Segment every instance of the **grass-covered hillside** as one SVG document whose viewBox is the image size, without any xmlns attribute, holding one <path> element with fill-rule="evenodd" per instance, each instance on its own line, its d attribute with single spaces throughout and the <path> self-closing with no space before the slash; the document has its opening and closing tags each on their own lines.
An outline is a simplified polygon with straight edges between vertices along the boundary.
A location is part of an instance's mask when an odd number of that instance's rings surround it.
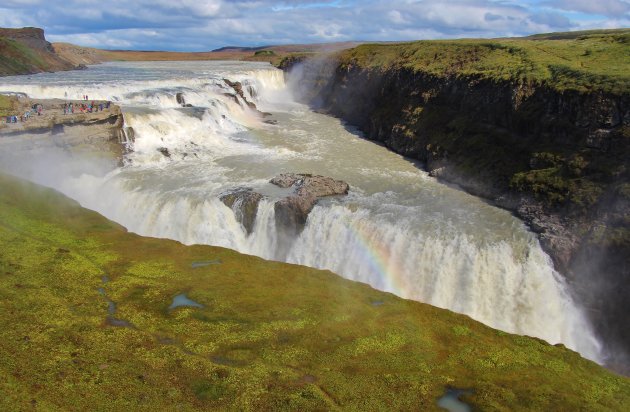
<svg viewBox="0 0 630 412">
<path fill-rule="evenodd" d="M 0 76 L 34 73 L 48 71 L 68 70 L 74 67 L 71 63 L 63 59 L 56 55 L 51 45 L 45 40 L 43 30 L 35 28 L 9 29 L 0 28 Z"/>
<path fill-rule="evenodd" d="M 450 387 L 469 389 L 463 399 L 481 410 L 627 410 L 630 406 L 630 380 L 615 375 L 563 347 L 497 331 L 461 315 L 416 302 L 407 301 L 324 271 L 259 259 L 217 247 L 185 246 L 173 241 L 139 237 L 53 191 L 0 174 L 0 403 L 0 410 L 274 410 L 436 410 L 436 401 Z M 183 294 L 192 301 L 185 301 L 190 306 L 172 307 L 175 297 Z"/>
<path fill-rule="evenodd" d="M 395 44 L 375 44 L 359 46 L 342 54 L 343 61 L 350 64 L 387 70 L 391 68 L 408 68 L 438 76 L 473 76 L 498 80 L 517 80 L 527 83 L 545 84 L 559 90 L 576 90 L 584 92 L 599 90 L 617 94 L 628 93 L 630 89 L 630 29 L 562 33 L 518 38 L 423 41 Z"/>
</svg>

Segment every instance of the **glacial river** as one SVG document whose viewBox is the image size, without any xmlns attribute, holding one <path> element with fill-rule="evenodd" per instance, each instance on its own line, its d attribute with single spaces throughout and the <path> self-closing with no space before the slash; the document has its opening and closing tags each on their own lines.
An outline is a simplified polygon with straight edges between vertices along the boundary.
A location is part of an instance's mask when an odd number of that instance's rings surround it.
<svg viewBox="0 0 630 412">
<path fill-rule="evenodd" d="M 175 239 L 184 243 L 218 245 L 267 258 L 328 269 L 345 277 L 403 297 L 460 312 L 500 330 L 539 337 L 553 344 L 560 342 L 601 363 L 600 346 L 578 307 L 570 298 L 562 279 L 532 233 L 514 216 L 463 192 L 437 182 L 409 160 L 361 137 L 352 127 L 295 102 L 282 72 L 262 63 L 226 62 L 146 62 L 138 63 L 108 63 L 80 71 L 0 78 L 0 91 L 17 91 L 38 98 L 108 99 L 122 106 L 126 126 L 135 132 L 124 167 L 69 156 L 62 150 L 9 150 L 9 144 L 0 147 L 0 168 L 55 188 L 140 235 Z M 321 200 L 310 214 L 304 231 L 288 243 L 279 242 L 272 205 L 282 194 L 268 180 L 281 172 L 315 173 L 347 181 L 351 188 L 348 196 Z M 253 232 L 249 236 L 232 211 L 217 198 L 234 187 L 250 187 L 268 196 L 260 204 Z M 245 99 L 255 102 L 260 110 L 271 113 L 269 125 L 239 97 L 226 96 L 235 92 L 223 79 L 242 82 Z M 181 92 L 190 107 L 180 107 L 176 94 Z"/>
</svg>

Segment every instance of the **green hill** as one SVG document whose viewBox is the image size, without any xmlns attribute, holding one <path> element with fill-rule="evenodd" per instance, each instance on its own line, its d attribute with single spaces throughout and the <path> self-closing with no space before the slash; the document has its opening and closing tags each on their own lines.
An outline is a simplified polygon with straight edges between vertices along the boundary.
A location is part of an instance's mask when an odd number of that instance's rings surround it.
<svg viewBox="0 0 630 412">
<path fill-rule="evenodd" d="M 264 260 L 216 247 L 183 245 L 177 242 L 137 236 L 55 192 L 5 175 L 0 175 L 0 358 L 0 410 L 370 410 L 432 410 L 448 387 L 470 389 L 465 401 L 482 410 L 627 410 L 630 406 L 630 380 L 611 373 L 564 347 L 491 329 L 467 317 L 421 303 L 404 300 L 320 270 Z M 184 293 L 192 306 L 172 308 L 173 298 Z"/>
<path fill-rule="evenodd" d="M 363 45 L 341 53 L 342 62 L 349 65 L 386 70 L 393 68 L 410 68 L 417 71 L 441 77 L 458 76 L 473 76 L 484 79 L 503 80 L 518 80 L 524 83 L 543 84 L 559 90 L 575 90 L 586 92 L 599 90 L 617 94 L 630 93 L 630 29 L 547 34 L 521 38 L 440 40 L 393 44 L 377 44 Z"/>
<path fill-rule="evenodd" d="M 28 27 L 20 29 L 10 29 L 0 28 L 0 76 L 22 74 L 27 74 L 48 71 L 70 70 L 76 67 L 74 65 L 58 56 L 50 43 L 46 41 L 43 30 L 36 28 Z"/>
</svg>

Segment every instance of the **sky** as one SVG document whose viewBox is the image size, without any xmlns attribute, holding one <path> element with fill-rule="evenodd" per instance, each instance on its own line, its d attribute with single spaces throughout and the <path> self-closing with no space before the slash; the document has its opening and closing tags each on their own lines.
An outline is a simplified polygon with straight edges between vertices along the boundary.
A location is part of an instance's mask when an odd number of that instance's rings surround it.
<svg viewBox="0 0 630 412">
<path fill-rule="evenodd" d="M 630 27 L 630 0 L 457 0 L 451 1 L 419 0 L 173 0 L 1 0 L 0 5 L 0 27 L 19 27 L 32 26 L 44 28 L 48 41 L 67 42 L 84 46 L 110 49 L 206 51 L 225 46 L 252 46 L 350 41 L 390 41 L 471 37 L 498 37 L 517 36 L 556 31 Z"/>
</svg>

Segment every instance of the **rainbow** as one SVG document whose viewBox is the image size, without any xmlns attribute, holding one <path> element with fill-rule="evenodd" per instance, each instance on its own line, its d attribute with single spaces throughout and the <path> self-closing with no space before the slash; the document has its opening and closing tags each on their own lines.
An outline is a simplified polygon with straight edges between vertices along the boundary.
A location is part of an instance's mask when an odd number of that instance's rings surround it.
<svg viewBox="0 0 630 412">
<path fill-rule="evenodd" d="M 376 284 L 380 290 L 393 293 L 404 298 L 408 298 L 408 291 L 406 290 L 405 271 L 401 264 L 400 259 L 393 257 L 388 242 L 379 241 L 380 234 L 377 228 L 372 228 L 361 219 L 349 222 L 348 227 L 363 261 L 367 263 L 372 272 L 378 276 Z"/>
</svg>

